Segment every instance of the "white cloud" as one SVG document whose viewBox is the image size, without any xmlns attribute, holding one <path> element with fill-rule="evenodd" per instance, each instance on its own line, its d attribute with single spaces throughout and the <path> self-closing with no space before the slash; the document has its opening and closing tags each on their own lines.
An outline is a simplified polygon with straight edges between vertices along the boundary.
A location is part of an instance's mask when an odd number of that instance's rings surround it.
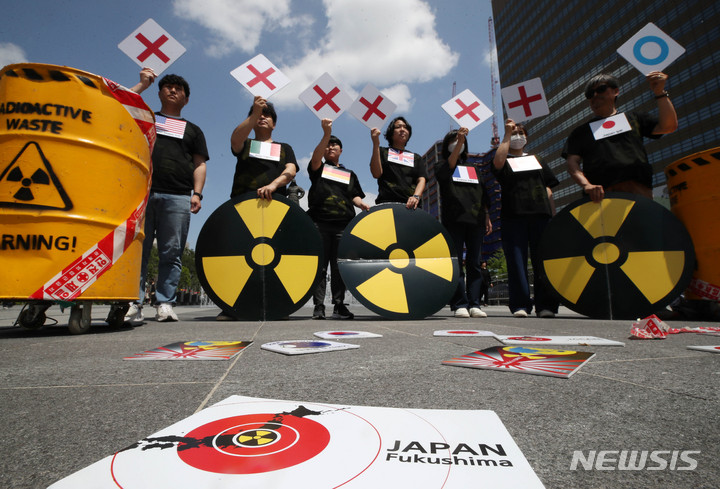
<svg viewBox="0 0 720 489">
<path fill-rule="evenodd" d="M 308 16 L 291 11 L 290 0 L 174 0 L 175 14 L 195 21 L 208 28 L 215 37 L 207 51 L 214 55 L 228 54 L 237 49 L 254 55 L 261 43 L 266 54 L 293 82 L 273 96 L 273 101 L 281 103 L 285 107 L 303 107 L 297 96 L 324 72 L 328 72 L 340 83 L 351 89 L 360 90 L 366 83 L 372 83 L 398 105 L 398 112 L 407 112 L 413 104 L 409 84 L 426 82 L 444 76 L 457 65 L 459 56 L 439 37 L 435 27 L 435 14 L 425 0 L 323 0 L 326 20 L 314 23 Z M 312 43 L 308 42 L 309 30 L 313 24 L 312 37 Z"/>
<path fill-rule="evenodd" d="M 5 66 L 11 64 L 18 63 L 27 62 L 27 57 L 24 51 L 21 47 L 11 43 L 0 43 L 0 67 Z"/>
<path fill-rule="evenodd" d="M 197 22 L 212 32 L 213 38 L 206 48 L 206 52 L 212 56 L 219 57 L 237 50 L 252 54 L 257 48 L 263 31 L 285 30 L 309 22 L 306 16 L 292 17 L 290 10 L 290 0 L 173 0 L 174 14 L 179 17 Z"/>
<path fill-rule="evenodd" d="M 297 95 L 326 70 L 341 83 L 348 84 L 359 89 L 367 83 L 372 83 L 398 105 L 398 111 L 408 111 L 412 103 L 408 83 L 427 81 L 444 76 L 457 64 L 459 56 L 450 49 L 439 37 L 435 29 L 435 17 L 428 4 L 421 0 L 394 0 L 390 2 L 383 0 L 324 0 L 328 20 L 325 38 L 320 40 L 320 46 L 307 53 L 296 63 L 280 67 L 294 82 L 274 96 L 279 101 L 289 105 L 298 105 Z"/>
</svg>

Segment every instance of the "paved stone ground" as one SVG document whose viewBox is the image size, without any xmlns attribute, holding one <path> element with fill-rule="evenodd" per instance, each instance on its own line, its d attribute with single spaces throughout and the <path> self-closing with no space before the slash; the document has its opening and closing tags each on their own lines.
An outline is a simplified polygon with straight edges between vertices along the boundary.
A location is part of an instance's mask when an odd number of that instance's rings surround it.
<svg viewBox="0 0 720 489">
<path fill-rule="evenodd" d="M 720 345 L 720 336 L 677 334 L 663 340 L 641 341 L 627 339 L 631 324 L 626 321 L 591 320 L 562 309 L 558 319 L 514 318 L 504 306 L 487 307 L 488 319 L 455 319 L 447 308 L 421 321 L 391 321 L 377 316 L 357 304 L 350 307 L 357 317 L 354 321 L 312 321 L 308 305 L 283 322 L 217 322 L 215 307 L 178 307 L 178 323 L 157 323 L 151 318 L 136 328 L 111 329 L 103 322 L 108 306 L 93 307 L 93 325 L 88 335 L 68 335 L 68 313 L 54 306 L 47 313 L 58 323 L 33 332 L 11 326 L 21 307 L 0 310 L 0 362 L 3 381 L 0 388 L 1 488 L 42 488 L 210 405 L 233 395 L 322 403 L 436 409 L 479 409 L 496 411 L 547 488 L 720 488 L 718 464 L 720 393 L 720 355 L 686 349 L 687 345 Z M 502 335 L 594 335 L 625 342 L 626 347 L 577 347 L 597 355 L 570 379 L 441 366 L 443 360 L 499 344 L 494 338 L 433 337 L 434 330 L 461 328 L 486 329 Z M 191 340 L 249 340 L 256 342 L 230 361 L 204 362 L 127 362 L 122 357 L 174 342 Z M 363 340 L 359 349 L 315 355 L 286 356 L 259 349 L 261 344 L 269 341 L 313 338 L 313 332 L 334 329 L 356 329 L 383 334 L 380 340 Z M 609 453 L 601 470 L 570 469 L 574 451 L 589 451 L 660 450 L 665 464 L 648 461 L 646 470 L 617 471 L 617 454 Z M 673 322 L 670 326 L 701 326 L 709 323 Z M 403 484 L 389 483 L 395 489 Z"/>
</svg>

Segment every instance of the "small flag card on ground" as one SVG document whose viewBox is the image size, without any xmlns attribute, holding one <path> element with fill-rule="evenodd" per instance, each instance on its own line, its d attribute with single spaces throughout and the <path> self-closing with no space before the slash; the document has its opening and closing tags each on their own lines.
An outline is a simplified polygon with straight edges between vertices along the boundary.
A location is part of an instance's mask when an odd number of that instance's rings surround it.
<svg viewBox="0 0 720 489">
<path fill-rule="evenodd" d="M 530 344 L 539 345 L 572 345 L 587 346 L 591 345 L 612 346 L 626 346 L 622 342 L 591 336 L 529 336 L 507 335 L 494 335 L 495 338 L 505 344 L 510 345 Z"/>
<path fill-rule="evenodd" d="M 509 371 L 555 377 L 568 378 L 595 355 L 589 352 L 582 352 L 520 346 L 506 346 L 504 347 L 494 347 L 478 351 L 442 362 L 443 365 L 456 366 L 483 369 Z"/>
<path fill-rule="evenodd" d="M 324 339 L 343 339 L 366 338 L 379 338 L 383 336 L 375 333 L 360 331 L 351 331 L 343 330 L 341 331 L 323 331 L 314 333 L 315 336 Z"/>
<path fill-rule="evenodd" d="M 297 340 L 290 340 L 288 341 L 279 341 L 266 343 L 260 346 L 263 349 L 287 355 L 295 355 L 344 350 L 359 348 L 359 345 L 348 344 L 331 341 Z"/>
<path fill-rule="evenodd" d="M 706 352 L 716 353 L 720 353 L 720 346 L 687 346 L 687 349 L 696 350 Z"/>
<path fill-rule="evenodd" d="M 118 451 L 52 485 L 50 489 L 83 488 L 229 488 L 256 489 L 279 488 L 309 489 L 328 488 L 357 489 L 416 488 L 430 489 L 503 488 L 540 489 L 543 485 L 497 414 L 488 410 L 411 409 L 327 404 L 232 396 L 126 447 L 118 446 Z"/>
<path fill-rule="evenodd" d="M 129 357 L 124 357 L 125 360 L 226 360 L 231 358 L 252 343 L 247 341 L 190 341 L 188 342 L 179 342 L 160 347 L 142 352 Z"/>
<path fill-rule="evenodd" d="M 493 332 L 480 330 L 438 330 L 434 332 L 433 336 L 460 336 L 464 337 L 477 336 L 494 337 L 495 335 Z"/>
</svg>

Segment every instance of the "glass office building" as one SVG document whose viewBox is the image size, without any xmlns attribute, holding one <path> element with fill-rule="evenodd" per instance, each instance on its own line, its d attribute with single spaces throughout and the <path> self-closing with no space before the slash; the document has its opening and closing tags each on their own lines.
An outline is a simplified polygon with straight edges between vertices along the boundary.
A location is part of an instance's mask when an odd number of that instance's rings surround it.
<svg viewBox="0 0 720 489">
<path fill-rule="evenodd" d="M 581 0 L 527 0 L 521 3 L 504 0 L 492 0 L 500 82 L 504 88 L 540 76 L 551 113 L 526 124 L 529 134 L 528 151 L 544 157 L 561 183 L 553 190 L 559 208 L 581 197 L 580 187 L 570 178 L 561 151 L 571 130 L 592 117 L 583 89 L 588 79 L 597 73 L 611 73 L 620 80 L 619 111 L 635 110 L 657 113 L 657 105 L 644 76 L 617 53 L 617 49 L 648 23 L 653 23 L 685 48 L 686 52 L 663 71 L 670 77 L 666 86 L 678 114 L 679 130 L 656 140 L 646 139 L 645 144 L 653 170 L 654 195 L 661 195 L 665 190 L 666 177 L 663 170 L 669 164 L 688 155 L 720 146 L 720 2 L 712 0 L 606 0 L 600 3 Z"/>
</svg>

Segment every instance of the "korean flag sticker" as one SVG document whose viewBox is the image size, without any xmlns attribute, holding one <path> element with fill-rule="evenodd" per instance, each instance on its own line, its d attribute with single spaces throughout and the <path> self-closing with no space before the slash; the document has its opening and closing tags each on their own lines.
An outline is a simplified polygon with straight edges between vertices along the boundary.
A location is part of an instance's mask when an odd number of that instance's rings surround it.
<svg viewBox="0 0 720 489">
<path fill-rule="evenodd" d="M 598 140 L 626 132 L 630 131 L 631 127 L 624 113 L 620 113 L 610 117 L 590 123 L 590 128 L 595 139 Z"/>
<path fill-rule="evenodd" d="M 516 173 L 526 171 L 539 170 L 543 169 L 537 159 L 534 155 L 530 155 L 526 156 L 507 158 L 508 163 L 513 172 Z"/>
<path fill-rule="evenodd" d="M 654 71 L 661 71 L 686 52 L 684 48 L 652 23 L 648 24 L 621 46 L 617 52 L 644 75 Z"/>
</svg>

